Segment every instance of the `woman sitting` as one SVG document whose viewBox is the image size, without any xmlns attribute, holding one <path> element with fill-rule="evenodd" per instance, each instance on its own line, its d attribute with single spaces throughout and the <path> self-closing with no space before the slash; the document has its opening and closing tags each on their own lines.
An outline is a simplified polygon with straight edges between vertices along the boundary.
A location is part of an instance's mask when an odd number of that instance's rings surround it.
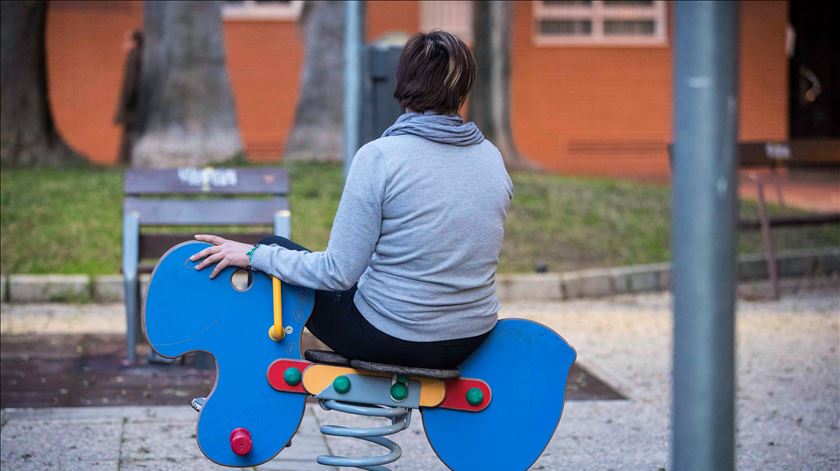
<svg viewBox="0 0 840 471">
<path fill-rule="evenodd" d="M 326 250 L 314 253 L 282 237 L 268 237 L 255 246 L 200 234 L 194 238 L 214 245 L 193 256 L 199 270 L 216 263 L 211 278 L 228 266 L 250 267 L 292 284 L 317 290 L 314 310 L 306 326 L 315 336 L 339 354 L 352 359 L 431 368 L 455 368 L 475 350 L 494 327 L 500 306 L 494 285 L 507 209 L 512 196 L 512 184 L 497 148 L 485 139 L 473 122 L 465 123 L 458 114 L 475 82 L 476 65 L 470 49 L 454 35 L 444 32 L 414 35 L 405 46 L 399 62 L 395 97 L 407 111 L 379 138 L 363 146 L 353 158 Z"/>
</svg>

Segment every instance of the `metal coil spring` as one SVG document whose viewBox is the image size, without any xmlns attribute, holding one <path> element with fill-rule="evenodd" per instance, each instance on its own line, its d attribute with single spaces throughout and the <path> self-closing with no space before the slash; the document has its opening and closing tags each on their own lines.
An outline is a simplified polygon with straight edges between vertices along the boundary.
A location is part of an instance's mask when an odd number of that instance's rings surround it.
<svg viewBox="0 0 840 471">
<path fill-rule="evenodd" d="M 389 454 L 369 457 L 346 457 L 330 455 L 322 455 L 317 457 L 317 462 L 322 465 L 348 467 L 353 467 L 375 471 L 389 471 L 384 465 L 395 461 L 400 458 L 402 451 L 398 444 L 384 437 L 404 430 L 409 427 L 411 416 L 411 409 L 400 407 L 378 406 L 365 406 L 338 401 L 330 399 L 326 400 L 320 399 L 319 403 L 323 409 L 370 417 L 388 418 L 392 421 L 391 425 L 371 428 L 359 428 L 329 425 L 320 426 L 321 434 L 340 437 L 358 438 L 384 447 L 389 450 Z"/>
</svg>

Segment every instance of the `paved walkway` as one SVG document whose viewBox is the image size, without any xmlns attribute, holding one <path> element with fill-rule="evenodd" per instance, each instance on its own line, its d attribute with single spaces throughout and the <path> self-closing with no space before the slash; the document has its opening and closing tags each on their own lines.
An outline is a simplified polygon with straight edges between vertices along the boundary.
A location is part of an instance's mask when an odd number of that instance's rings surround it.
<svg viewBox="0 0 840 471">
<path fill-rule="evenodd" d="M 580 362 L 629 398 L 625 401 L 569 401 L 556 435 L 534 469 L 604 470 L 609 469 L 656 470 L 668 467 L 671 336 L 670 299 L 665 293 L 559 303 L 507 304 L 502 315 L 535 319 L 558 330 L 578 351 Z M 840 285 L 836 282 L 787 292 L 781 302 L 745 301 L 739 304 L 737 327 L 738 404 L 737 456 L 739 469 L 785 470 L 789 469 L 832 470 L 840 469 Z M 202 459 L 193 438 L 195 415 L 186 404 L 182 407 L 145 407 L 2 410 L 2 469 L 21 470 L 176 469 L 181 471 L 219 468 Z M 122 329 L 119 306 L 7 305 L 2 306 L 2 334 L 60 329 L 64 332 L 94 330 L 98 332 Z M 314 456 L 325 452 L 357 454 L 368 447 L 347 439 L 324 439 L 317 431 L 318 424 L 346 424 L 349 418 L 308 405 L 301 431 L 281 460 L 259 469 L 327 469 L 314 464 Z M 418 415 L 409 430 L 397 436 L 405 454 L 394 470 L 445 470 L 428 446 Z"/>
</svg>

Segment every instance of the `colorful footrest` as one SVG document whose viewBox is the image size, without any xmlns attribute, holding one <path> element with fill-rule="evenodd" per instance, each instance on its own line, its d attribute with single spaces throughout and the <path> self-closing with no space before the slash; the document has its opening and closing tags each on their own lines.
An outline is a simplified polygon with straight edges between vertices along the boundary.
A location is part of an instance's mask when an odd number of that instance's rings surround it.
<svg viewBox="0 0 840 471">
<path fill-rule="evenodd" d="M 360 370 L 348 367 L 313 363 L 303 360 L 281 359 L 272 363 L 268 370 L 267 377 L 268 383 L 277 391 L 309 394 L 321 399 L 334 399 L 363 404 L 413 408 L 426 407 L 441 407 L 449 409 L 478 412 L 486 408 L 491 401 L 492 393 L 489 385 L 480 379 L 468 378 L 460 378 L 445 380 L 428 378 L 406 377 Z"/>
</svg>

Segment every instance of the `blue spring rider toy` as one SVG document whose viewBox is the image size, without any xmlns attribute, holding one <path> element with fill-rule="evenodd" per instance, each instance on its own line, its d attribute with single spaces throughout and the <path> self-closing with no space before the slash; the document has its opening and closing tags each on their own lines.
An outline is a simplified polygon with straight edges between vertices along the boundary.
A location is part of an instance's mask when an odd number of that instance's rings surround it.
<svg viewBox="0 0 840 471">
<path fill-rule="evenodd" d="M 263 273 L 252 272 L 248 288 L 239 290 L 230 281 L 236 269 L 228 268 L 211 281 L 206 272 L 197 272 L 188 257 L 209 246 L 200 242 L 185 242 L 170 249 L 160 260 L 152 276 L 145 307 L 144 328 L 152 348 L 165 357 L 177 357 L 196 350 L 212 353 L 218 369 L 216 383 L 208 398 L 195 406 L 200 412 L 197 429 L 198 446 L 207 458 L 220 465 L 251 468 L 282 454 L 301 424 L 307 396 L 314 396 L 325 409 L 390 419 L 390 425 L 365 429 L 328 426 L 320 427 L 323 434 L 359 438 L 383 446 L 388 453 L 371 457 L 318 456 L 318 464 L 378 469 L 400 458 L 400 446 L 385 437 L 408 428 L 412 411 L 419 409 L 430 445 L 445 465 L 454 470 L 527 469 L 537 460 L 551 438 L 561 417 L 568 373 L 577 353 L 554 331 L 538 323 L 520 319 L 501 319 L 483 344 L 456 370 L 414 368 L 358 361 L 323 351 L 307 351 L 303 358 L 300 349 L 301 334 L 314 305 L 314 291 L 286 284 Z"/>
</svg>

